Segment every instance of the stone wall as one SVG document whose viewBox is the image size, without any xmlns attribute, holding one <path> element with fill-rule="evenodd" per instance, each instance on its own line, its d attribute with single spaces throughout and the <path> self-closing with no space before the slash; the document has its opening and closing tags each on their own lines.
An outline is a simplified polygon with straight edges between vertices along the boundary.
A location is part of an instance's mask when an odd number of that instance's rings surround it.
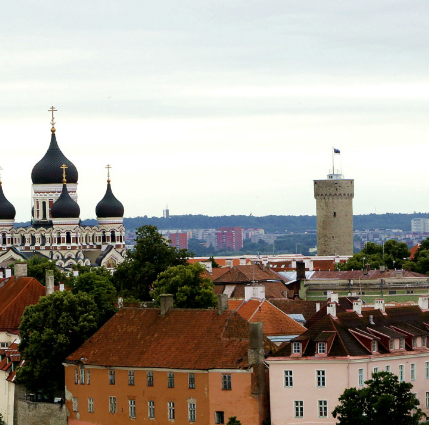
<svg viewBox="0 0 429 425">
<path fill-rule="evenodd" d="M 15 401 L 15 410 L 14 425 L 67 425 L 67 409 L 65 404 L 53 403 L 33 402 L 20 399 Z"/>
<path fill-rule="evenodd" d="M 326 256 L 329 255 L 353 255 L 353 208 L 354 186 L 354 180 L 350 179 L 337 179 L 333 180 L 314 180 L 314 194 L 316 201 L 317 227 L 317 241 L 318 255 Z"/>
</svg>

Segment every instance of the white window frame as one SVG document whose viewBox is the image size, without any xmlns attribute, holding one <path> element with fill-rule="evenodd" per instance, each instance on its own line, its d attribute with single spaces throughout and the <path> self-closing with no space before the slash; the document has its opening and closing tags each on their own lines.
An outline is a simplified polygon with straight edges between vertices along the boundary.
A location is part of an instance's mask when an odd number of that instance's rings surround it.
<svg viewBox="0 0 429 425">
<path fill-rule="evenodd" d="M 416 379 L 416 365 L 415 363 L 411 363 L 410 366 L 410 380 L 413 381 Z"/>
<path fill-rule="evenodd" d="M 151 419 L 155 419 L 155 402 L 150 400 L 148 402 L 148 418 Z"/>
<path fill-rule="evenodd" d="M 174 383 L 175 385 L 174 378 L 174 374 L 173 372 L 169 372 L 168 375 L 168 388 L 174 388 Z"/>
<path fill-rule="evenodd" d="M 399 349 L 404 349 L 405 347 L 405 340 L 404 338 L 400 338 L 399 341 Z"/>
<path fill-rule="evenodd" d="M 222 390 L 231 390 L 232 388 L 232 383 L 231 374 L 222 374 Z"/>
<path fill-rule="evenodd" d="M 425 395 L 425 399 L 426 403 L 425 403 L 427 410 L 429 407 L 429 392 L 426 392 Z"/>
<path fill-rule="evenodd" d="M 301 352 L 301 342 L 296 341 L 294 342 L 293 343 L 293 354 L 300 354 Z"/>
<path fill-rule="evenodd" d="M 195 389 L 195 374 L 193 373 L 189 373 L 188 376 L 188 388 L 191 389 Z"/>
<path fill-rule="evenodd" d="M 365 369 L 361 368 L 359 369 L 358 370 L 358 386 L 363 386 L 364 384 L 364 370 Z"/>
<path fill-rule="evenodd" d="M 326 371 L 324 370 L 316 370 L 316 385 L 319 389 L 320 388 L 326 387 Z"/>
<path fill-rule="evenodd" d="M 303 418 L 304 416 L 304 401 L 302 400 L 295 400 L 294 403 L 294 417 L 297 418 Z"/>
<path fill-rule="evenodd" d="M 74 369 L 75 384 L 79 384 L 79 373 L 77 368 Z"/>
<path fill-rule="evenodd" d="M 326 342 L 318 342 L 317 345 L 318 354 L 326 354 Z"/>
<path fill-rule="evenodd" d="M 429 361 L 426 361 L 425 364 L 425 378 L 428 379 L 429 379 Z"/>
<path fill-rule="evenodd" d="M 94 399 L 92 398 L 88 398 L 88 413 L 94 413 Z"/>
<path fill-rule="evenodd" d="M 117 414 L 117 409 L 116 396 L 109 396 L 109 413 Z"/>
<path fill-rule="evenodd" d="M 328 416 L 328 401 L 326 400 L 318 400 L 318 417 L 323 418 L 327 418 Z"/>
<path fill-rule="evenodd" d="M 175 405 L 173 401 L 169 401 L 168 404 L 168 419 L 170 420 L 174 420 L 175 418 Z"/>
<path fill-rule="evenodd" d="M 405 380 L 405 373 L 404 364 L 400 364 L 399 367 L 399 372 L 398 376 L 399 382 L 404 382 Z"/>
<path fill-rule="evenodd" d="M 189 422 L 195 422 L 196 420 L 196 402 L 194 401 L 190 402 L 188 402 L 188 418 Z"/>
<path fill-rule="evenodd" d="M 135 419 L 136 415 L 136 400 L 134 399 L 129 399 L 129 416 L 131 419 Z"/>
<path fill-rule="evenodd" d="M 73 397 L 72 400 L 72 411 L 74 412 L 78 412 L 78 399 L 77 397 Z"/>
<path fill-rule="evenodd" d="M 373 369 L 373 373 L 378 373 L 379 371 L 379 367 L 374 367 Z"/>
<path fill-rule="evenodd" d="M 153 371 L 147 371 L 147 386 L 149 387 L 153 387 L 154 385 L 154 375 Z"/>
<path fill-rule="evenodd" d="M 111 369 L 109 371 L 109 385 L 115 385 L 116 381 L 115 370 Z"/>
<path fill-rule="evenodd" d="M 291 370 L 284 370 L 284 387 L 289 388 L 293 387 L 293 371 Z"/>
<path fill-rule="evenodd" d="M 128 385 L 130 386 L 134 386 L 135 384 L 135 371 L 133 370 L 129 370 L 128 373 Z"/>
<path fill-rule="evenodd" d="M 86 381 L 87 385 L 90 385 L 90 369 L 86 369 Z"/>
<path fill-rule="evenodd" d="M 371 348 L 372 352 L 377 352 L 378 350 L 378 344 L 376 340 L 372 340 L 371 344 Z"/>
<path fill-rule="evenodd" d="M 391 339 L 389 343 L 389 350 L 394 350 L 395 348 L 395 346 L 394 339 Z"/>
<path fill-rule="evenodd" d="M 81 368 L 80 369 L 80 378 L 79 383 L 82 385 L 86 384 L 85 383 L 85 369 Z"/>
<path fill-rule="evenodd" d="M 390 374 L 391 370 L 391 366 L 390 365 L 386 365 L 385 369 L 387 373 L 388 371 Z"/>
</svg>

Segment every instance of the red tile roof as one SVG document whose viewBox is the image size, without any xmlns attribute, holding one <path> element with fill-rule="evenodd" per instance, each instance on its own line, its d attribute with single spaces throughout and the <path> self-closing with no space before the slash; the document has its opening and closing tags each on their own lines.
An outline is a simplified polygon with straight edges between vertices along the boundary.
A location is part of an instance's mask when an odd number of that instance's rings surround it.
<svg viewBox="0 0 429 425">
<path fill-rule="evenodd" d="M 260 282 L 259 284 L 265 287 L 265 298 L 279 298 L 286 297 L 287 286 L 283 282 L 277 281 L 272 282 Z M 215 283 L 214 287 L 214 291 L 216 295 L 224 293 L 225 288 L 232 287 L 233 289 L 231 293 L 230 292 L 230 297 L 242 299 L 246 298 L 245 297 L 245 288 L 247 285 L 247 283 L 233 283 L 223 284 Z"/>
<path fill-rule="evenodd" d="M 317 303 L 322 306 L 326 304 L 326 301 L 319 301 L 297 300 L 290 300 L 281 298 L 279 299 L 270 299 L 270 302 L 275 306 L 287 314 L 302 314 L 306 321 L 316 313 L 316 305 Z"/>
<path fill-rule="evenodd" d="M 227 273 L 214 280 L 214 283 L 247 283 L 254 282 L 275 281 L 279 281 L 284 282 L 286 279 L 282 276 L 274 271 L 270 270 L 270 268 L 255 264 L 256 265 L 244 265 L 234 266 L 233 268 L 229 268 Z"/>
<path fill-rule="evenodd" d="M 262 322 L 264 335 L 270 336 L 291 335 L 299 335 L 305 331 L 306 329 L 269 302 L 265 300 L 251 299 L 247 301 L 242 301 L 240 305 L 237 308 L 237 312 L 249 322 Z M 238 300 L 229 300 L 229 309 L 235 308 Z"/>
<path fill-rule="evenodd" d="M 203 369 L 224 368 L 239 369 L 248 368 L 249 330 L 248 322 L 234 311 L 227 310 L 221 316 L 214 310 L 184 309 L 172 309 L 164 316 L 160 316 L 160 309 L 123 308 L 75 352 L 66 359 L 72 363 L 84 357 L 86 364 L 109 366 L 191 369 Z"/>
<path fill-rule="evenodd" d="M 382 278 L 397 278 L 401 272 L 403 278 L 428 278 L 428 276 L 423 274 L 406 270 L 388 270 L 384 271 L 376 270 L 371 270 L 366 274 L 361 270 L 354 270 L 352 271 L 315 271 L 311 277 L 310 280 L 322 279 L 327 280 L 346 280 L 353 279 L 358 280 L 359 278 L 362 280 L 376 280 Z"/>
<path fill-rule="evenodd" d="M 413 260 L 417 251 L 420 246 L 419 242 L 417 245 L 416 245 L 411 248 L 410 249 L 410 254 L 411 252 L 409 259 L 412 260 Z"/>
<path fill-rule="evenodd" d="M 25 308 L 29 305 L 36 304 L 41 296 L 45 295 L 45 287 L 39 283 L 36 279 L 29 277 L 21 277 L 15 280 L 12 276 L 0 289 L 0 331 L 16 333 L 18 330 L 22 314 Z"/>
</svg>

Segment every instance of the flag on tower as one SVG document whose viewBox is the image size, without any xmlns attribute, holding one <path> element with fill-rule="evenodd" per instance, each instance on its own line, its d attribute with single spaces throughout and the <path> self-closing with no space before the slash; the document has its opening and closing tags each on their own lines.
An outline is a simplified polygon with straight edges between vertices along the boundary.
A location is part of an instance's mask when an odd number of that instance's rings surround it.
<svg viewBox="0 0 429 425">
<path fill-rule="evenodd" d="M 334 153 L 336 154 L 340 154 L 340 150 L 335 148 L 334 149 Z"/>
</svg>

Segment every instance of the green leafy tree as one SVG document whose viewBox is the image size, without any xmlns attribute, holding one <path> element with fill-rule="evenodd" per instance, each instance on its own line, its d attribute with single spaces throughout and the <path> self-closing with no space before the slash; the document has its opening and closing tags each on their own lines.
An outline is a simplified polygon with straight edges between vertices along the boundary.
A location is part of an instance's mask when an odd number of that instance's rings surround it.
<svg viewBox="0 0 429 425">
<path fill-rule="evenodd" d="M 117 309 L 116 309 L 115 304 L 117 300 L 117 293 L 115 287 L 111 281 L 111 275 L 109 271 L 103 267 L 101 267 L 89 272 L 85 272 L 76 277 L 74 277 L 72 282 L 70 282 L 70 286 L 72 286 L 72 293 L 76 294 L 81 293 L 87 293 L 93 297 L 99 312 L 99 321 L 98 325 L 100 326 L 113 316 Z"/>
<path fill-rule="evenodd" d="M 404 382 L 399 382 L 397 376 L 388 372 L 380 372 L 372 374 L 372 379 L 365 381 L 366 387 L 360 389 L 352 388 L 346 389 L 339 399 L 340 403 L 332 413 L 333 417 L 338 419 L 339 425 L 368 425 L 372 424 L 383 425 L 411 425 L 418 424 L 420 420 L 426 416 L 419 407 L 419 401 L 414 394 L 411 394 L 412 384 Z"/>
<path fill-rule="evenodd" d="M 40 282 L 41 284 L 45 285 L 45 280 L 46 270 L 54 270 L 54 278 L 56 283 L 65 282 L 67 278 L 65 274 L 61 272 L 54 262 L 49 260 L 50 259 L 42 257 L 35 255 L 24 262 L 27 263 L 27 275 L 34 278 Z"/>
<path fill-rule="evenodd" d="M 406 265 L 413 270 L 425 274 L 429 274 L 429 238 L 422 241 L 414 256 L 413 260 Z"/>
<path fill-rule="evenodd" d="M 0 412 L 0 425 L 6 425 L 2 414 Z"/>
<path fill-rule="evenodd" d="M 209 261 L 210 260 L 212 264 L 212 268 L 218 268 L 220 267 L 218 263 L 215 260 L 213 256 L 213 255 L 209 257 Z"/>
<path fill-rule="evenodd" d="M 169 267 L 187 264 L 187 258 L 194 255 L 187 250 L 183 249 L 179 250 L 169 245 L 159 232 L 155 226 L 145 225 L 136 230 L 136 244 L 133 251 L 128 251 L 126 260 L 117 267 L 113 277 L 113 282 L 118 292 L 125 297 L 134 297 L 142 301 L 146 301 L 151 300 L 150 293 L 153 282 L 157 279 L 158 275 Z"/>
<path fill-rule="evenodd" d="M 152 296 L 155 300 L 155 304 L 159 306 L 161 294 L 173 294 L 175 307 L 182 308 L 204 308 L 215 307 L 217 304 L 217 299 L 214 293 L 214 286 L 212 281 L 204 275 L 205 268 L 198 263 L 187 265 L 172 266 L 160 274 L 157 279 L 153 284 Z"/>
<path fill-rule="evenodd" d="M 228 421 L 227 425 L 241 425 L 241 423 L 237 418 L 236 416 L 232 416 L 234 417 L 230 417 Z"/>
<path fill-rule="evenodd" d="M 21 339 L 19 350 L 25 362 L 17 372 L 17 380 L 25 386 L 28 391 L 35 393 L 39 391 L 44 395 L 52 398 L 55 391 L 64 388 L 64 368 L 62 364 L 65 358 L 75 350 L 98 329 L 98 309 L 93 299 L 90 295 L 82 293 L 74 294 L 68 291 L 58 291 L 48 296 L 41 297 L 38 303 L 27 307 L 23 314 L 19 330 Z"/>
</svg>

